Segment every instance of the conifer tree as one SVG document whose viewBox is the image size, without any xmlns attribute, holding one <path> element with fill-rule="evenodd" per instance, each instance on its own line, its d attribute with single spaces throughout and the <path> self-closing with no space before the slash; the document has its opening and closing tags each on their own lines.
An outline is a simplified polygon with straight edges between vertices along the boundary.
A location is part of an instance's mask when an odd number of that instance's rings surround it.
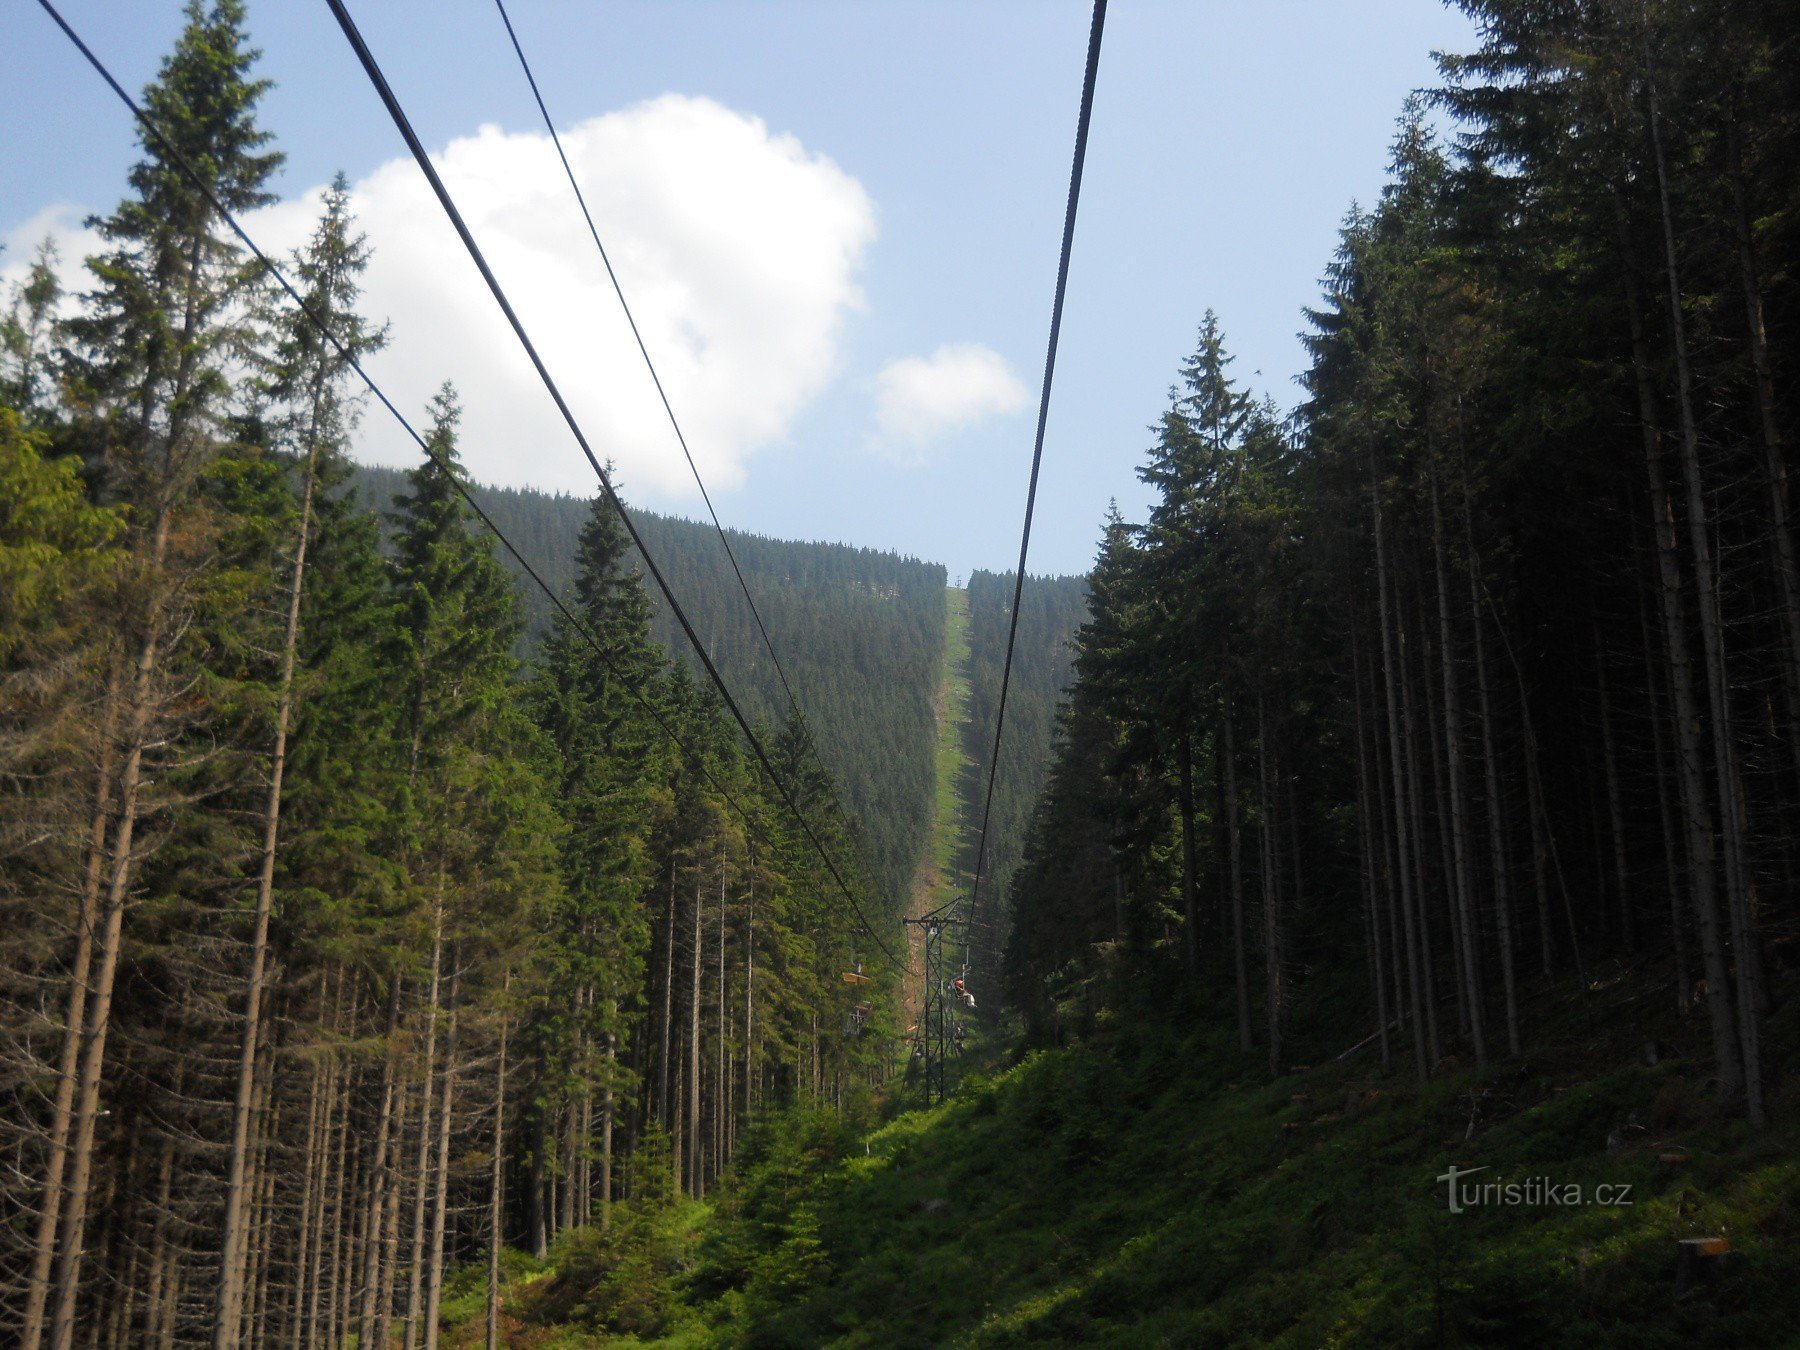
<svg viewBox="0 0 1800 1350">
<path fill-rule="evenodd" d="M 73 964 L 93 970 L 86 999 L 73 999 L 64 1039 L 81 1047 L 70 1108 L 54 1112 L 34 1263 L 29 1282 L 22 1342 L 34 1350 L 46 1332 L 58 1350 L 72 1341 L 82 1277 L 97 1125 L 115 980 L 133 879 L 146 753 L 169 738 L 174 692 L 163 678 L 171 641 L 182 629 L 190 556 L 205 544 L 184 526 L 183 514 L 215 447 L 228 390 L 226 365 L 248 343 L 240 312 L 253 275 L 222 231 L 211 204 L 159 141 L 147 137 L 144 158 L 130 171 L 131 194 L 112 215 L 94 222 L 107 250 L 88 263 L 97 287 L 70 326 L 76 399 L 103 422 L 105 496 L 126 506 L 132 560 L 99 735 L 94 805 L 96 918 L 91 942 L 84 926 Z M 187 167 L 196 169 L 221 205 L 238 212 L 269 201 L 264 185 L 280 160 L 254 118 L 265 84 L 249 73 L 257 55 L 246 43 L 241 3 L 191 1 L 179 42 L 143 95 L 144 106 Z"/>
</svg>

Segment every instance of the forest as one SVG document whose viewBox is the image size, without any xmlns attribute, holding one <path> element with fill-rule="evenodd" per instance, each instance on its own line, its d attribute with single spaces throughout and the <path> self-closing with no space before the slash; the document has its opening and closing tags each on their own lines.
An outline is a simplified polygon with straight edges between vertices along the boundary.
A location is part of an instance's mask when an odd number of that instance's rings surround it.
<svg viewBox="0 0 1800 1350">
<path fill-rule="evenodd" d="M 925 843 L 932 763 L 931 681 L 942 652 L 944 566 L 853 546 L 776 540 L 729 530 L 732 546 L 814 737 L 821 762 L 835 776 L 846 812 L 859 828 L 873 878 L 885 895 L 900 895 Z M 785 692 L 716 539 L 703 525 L 638 510 L 633 516 L 731 688 L 752 716 L 777 724 L 790 712 Z M 588 502 L 533 491 L 472 485 L 483 507 L 557 593 L 569 585 Z M 528 656 L 551 628 L 553 604 L 514 567 L 527 617 L 519 651 Z M 702 674 L 662 595 L 652 589 L 651 637 Z M 352 480 L 364 498 L 382 510 L 405 486 L 399 472 L 357 465 Z M 1049 740 L 1046 726 L 1032 740 L 1041 755 Z M 1046 715 L 1054 694 L 1043 693 Z"/>
<path fill-rule="evenodd" d="M 1800 167 L 1792 7 L 1468 4 L 1486 39 L 1474 55 L 1441 57 L 1445 85 L 1407 107 L 1379 202 L 1349 214 L 1309 324 L 1305 401 L 1290 415 L 1235 381 L 1221 320 L 1208 312 L 1140 474 L 1156 496 L 1146 521 L 1107 520 L 1053 770 L 1016 883 L 1009 987 L 1042 1037 L 1101 995 L 1088 987 L 1164 965 L 1203 981 L 1233 1013 L 1239 1044 L 1281 1073 L 1312 973 L 1354 950 L 1365 980 L 1361 1019 L 1380 1049 L 1423 1081 L 1453 1056 L 1482 1065 L 1528 1051 L 1520 1000 L 1541 983 L 1625 967 L 1654 969 L 1663 1000 L 1706 1027 L 1716 1092 L 1760 1126 L 1788 1050 L 1762 1034 L 1791 967 L 1800 800 L 1800 598 L 1787 471 Z"/>
<path fill-rule="evenodd" d="M 1295 406 L 1236 377 L 1226 317 L 1208 310 L 1138 453 L 1146 510 L 1107 510 L 1089 575 L 1045 578 L 979 571 L 968 582 L 967 724 L 945 743 L 951 592 L 942 565 L 856 547 L 729 535 L 784 667 L 778 673 L 705 527 L 631 511 L 707 649 L 695 654 L 612 504 L 469 483 L 453 386 L 422 409 L 419 461 L 404 471 L 357 464 L 361 361 L 391 334 L 361 295 L 370 249 L 341 175 L 281 289 L 225 218 L 268 202 L 280 158 L 241 0 L 195 0 L 142 102 L 153 126 L 77 286 L 47 250 L 0 308 L 0 1336 L 23 1346 L 220 1345 L 1779 1345 L 1791 1338 L 1800 1108 L 1800 579 L 1789 482 L 1800 308 L 1800 8 L 1768 0 L 1457 0 L 1479 37 L 1401 110 L 1379 199 L 1349 207 L 1303 327 L 1308 364 Z M 902 957 L 911 879 L 955 851 L 954 961 L 982 996 L 943 1102 L 920 1104 L 919 970 Z M 1626 1204 L 1458 1210 L 1456 1169 L 1627 1188 Z M 711 661 L 741 698 L 752 740 L 706 678 Z"/>
<path fill-rule="evenodd" d="M 767 765 L 748 754 L 717 700 L 659 640 L 659 616 L 610 504 L 571 502 L 554 612 L 531 611 L 464 493 L 456 391 L 446 384 L 425 411 L 424 454 L 373 510 L 348 454 L 367 404 L 352 369 L 389 331 L 358 306 L 368 253 L 341 177 L 305 247 L 285 262 L 306 306 L 287 305 L 220 216 L 262 204 L 281 155 L 257 114 L 264 93 L 239 3 L 196 4 L 143 101 L 155 125 L 77 295 L 60 295 L 56 258 L 40 254 L 7 312 L 0 436 L 0 740 L 4 1183 L 0 1187 L 0 1276 L 11 1343 L 436 1343 L 448 1272 L 475 1271 L 495 1319 L 502 1243 L 541 1254 L 560 1231 L 608 1223 L 610 1206 L 709 1188 L 751 1120 L 779 1103 L 848 1101 L 886 1073 L 886 1041 L 843 1035 L 840 973 L 873 960 L 893 915 L 874 877 L 920 846 L 905 794 L 930 768 L 929 707 L 870 730 L 866 748 L 898 792 L 891 831 L 868 850 L 802 715 L 763 697 Z M 800 681 L 857 644 L 935 666 L 943 570 L 846 550 L 791 554 L 754 561 L 788 583 L 770 609 L 782 637 L 809 623 L 821 632 Z M 816 700 L 833 731 L 897 693 L 845 683 Z M 683 537 L 665 522 L 652 547 Z"/>
</svg>

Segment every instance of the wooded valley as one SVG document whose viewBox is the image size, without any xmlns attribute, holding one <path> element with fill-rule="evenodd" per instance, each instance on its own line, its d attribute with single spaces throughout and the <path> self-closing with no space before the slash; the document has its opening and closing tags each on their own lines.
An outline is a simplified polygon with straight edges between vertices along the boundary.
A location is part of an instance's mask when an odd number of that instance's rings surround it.
<svg viewBox="0 0 1800 1350">
<path fill-rule="evenodd" d="M 1770 0 L 1458 0 L 1480 37 L 1403 109 L 1380 200 L 1350 208 L 1304 329 L 1309 364 L 1295 408 L 1235 376 L 1226 318 L 1207 310 L 1140 455 L 1144 518 L 1109 510 L 1088 576 L 1039 577 L 979 571 L 953 592 L 943 565 L 856 546 L 727 534 L 767 642 L 712 528 L 626 506 L 469 482 L 459 391 L 446 382 L 422 410 L 410 469 L 357 463 L 363 420 L 387 416 L 360 376 L 394 331 L 362 294 L 371 251 L 341 174 L 281 287 L 231 223 L 270 200 L 281 155 L 241 0 L 197 0 L 141 100 L 149 123 L 123 195 L 78 268 L 45 245 L 0 309 L 0 1338 L 27 1347 L 159 1345 L 1776 1344 L 1791 1333 L 1800 1031 L 1800 579 L 1789 477 L 1800 352 L 1800 8 Z M 924 973 L 904 955 L 923 874 L 946 896 L 947 969 L 980 993 L 950 1046 L 949 1100 L 920 1106 Z M 1435 1187 L 1459 1167 L 1630 1185 L 1629 1207 L 1464 1215 Z"/>
</svg>

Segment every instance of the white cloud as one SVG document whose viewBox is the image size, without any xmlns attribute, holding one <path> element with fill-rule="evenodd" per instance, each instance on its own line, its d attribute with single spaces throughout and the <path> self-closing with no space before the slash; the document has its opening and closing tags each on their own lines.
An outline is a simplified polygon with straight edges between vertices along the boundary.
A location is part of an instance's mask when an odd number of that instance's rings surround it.
<svg viewBox="0 0 1800 1350">
<path fill-rule="evenodd" d="M 741 483 L 751 456 L 784 436 L 796 415 L 836 375 L 843 322 L 864 303 L 856 279 L 876 230 L 874 205 L 861 184 L 829 160 L 754 118 L 704 98 L 668 94 L 563 130 L 563 143 L 707 486 L 724 490 Z M 599 456 L 616 460 L 624 487 L 635 495 L 679 499 L 698 495 L 547 136 L 483 127 L 434 156 L 441 174 Z M 593 493 L 593 475 L 413 162 L 395 158 L 352 185 L 353 205 L 375 252 L 365 280 L 365 312 L 392 322 L 390 347 L 370 362 L 371 372 L 411 417 L 445 378 L 455 381 L 464 402 L 463 461 L 478 480 Z M 264 247 L 280 256 L 303 241 L 317 215 L 321 188 L 256 213 L 246 224 Z M 365 418 L 360 457 L 410 465 L 418 450 L 377 410 Z M 68 214 L 46 213 L 14 236 L 56 225 L 73 287 L 83 248 Z M 7 274 L 25 263 L 21 247 L 4 255 Z"/>
<path fill-rule="evenodd" d="M 933 443 L 991 417 L 1017 413 L 1028 405 L 1028 393 L 1008 362 L 998 353 L 980 344 L 952 344 L 941 346 L 928 357 L 912 356 L 892 360 L 876 375 L 876 417 L 879 449 L 906 458 L 917 458 Z"/>
</svg>

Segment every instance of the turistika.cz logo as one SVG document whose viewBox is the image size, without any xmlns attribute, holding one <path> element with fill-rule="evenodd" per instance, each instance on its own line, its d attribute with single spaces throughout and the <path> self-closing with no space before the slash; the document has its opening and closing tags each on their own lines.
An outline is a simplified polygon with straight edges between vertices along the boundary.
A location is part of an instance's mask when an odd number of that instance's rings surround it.
<svg viewBox="0 0 1800 1350">
<path fill-rule="evenodd" d="M 1534 1176 L 1515 1181 L 1492 1180 L 1473 1182 L 1462 1180 L 1488 1170 L 1487 1166 L 1466 1169 L 1451 1165 L 1446 1173 L 1440 1175 L 1434 1180 L 1447 1186 L 1449 1212 L 1459 1214 L 1468 1209 L 1489 1206 L 1578 1207 L 1592 1205 L 1607 1207 L 1623 1207 L 1632 1205 L 1632 1185 L 1627 1183 L 1601 1183 L 1590 1190 L 1579 1183 L 1561 1182 L 1546 1176 Z"/>
</svg>

